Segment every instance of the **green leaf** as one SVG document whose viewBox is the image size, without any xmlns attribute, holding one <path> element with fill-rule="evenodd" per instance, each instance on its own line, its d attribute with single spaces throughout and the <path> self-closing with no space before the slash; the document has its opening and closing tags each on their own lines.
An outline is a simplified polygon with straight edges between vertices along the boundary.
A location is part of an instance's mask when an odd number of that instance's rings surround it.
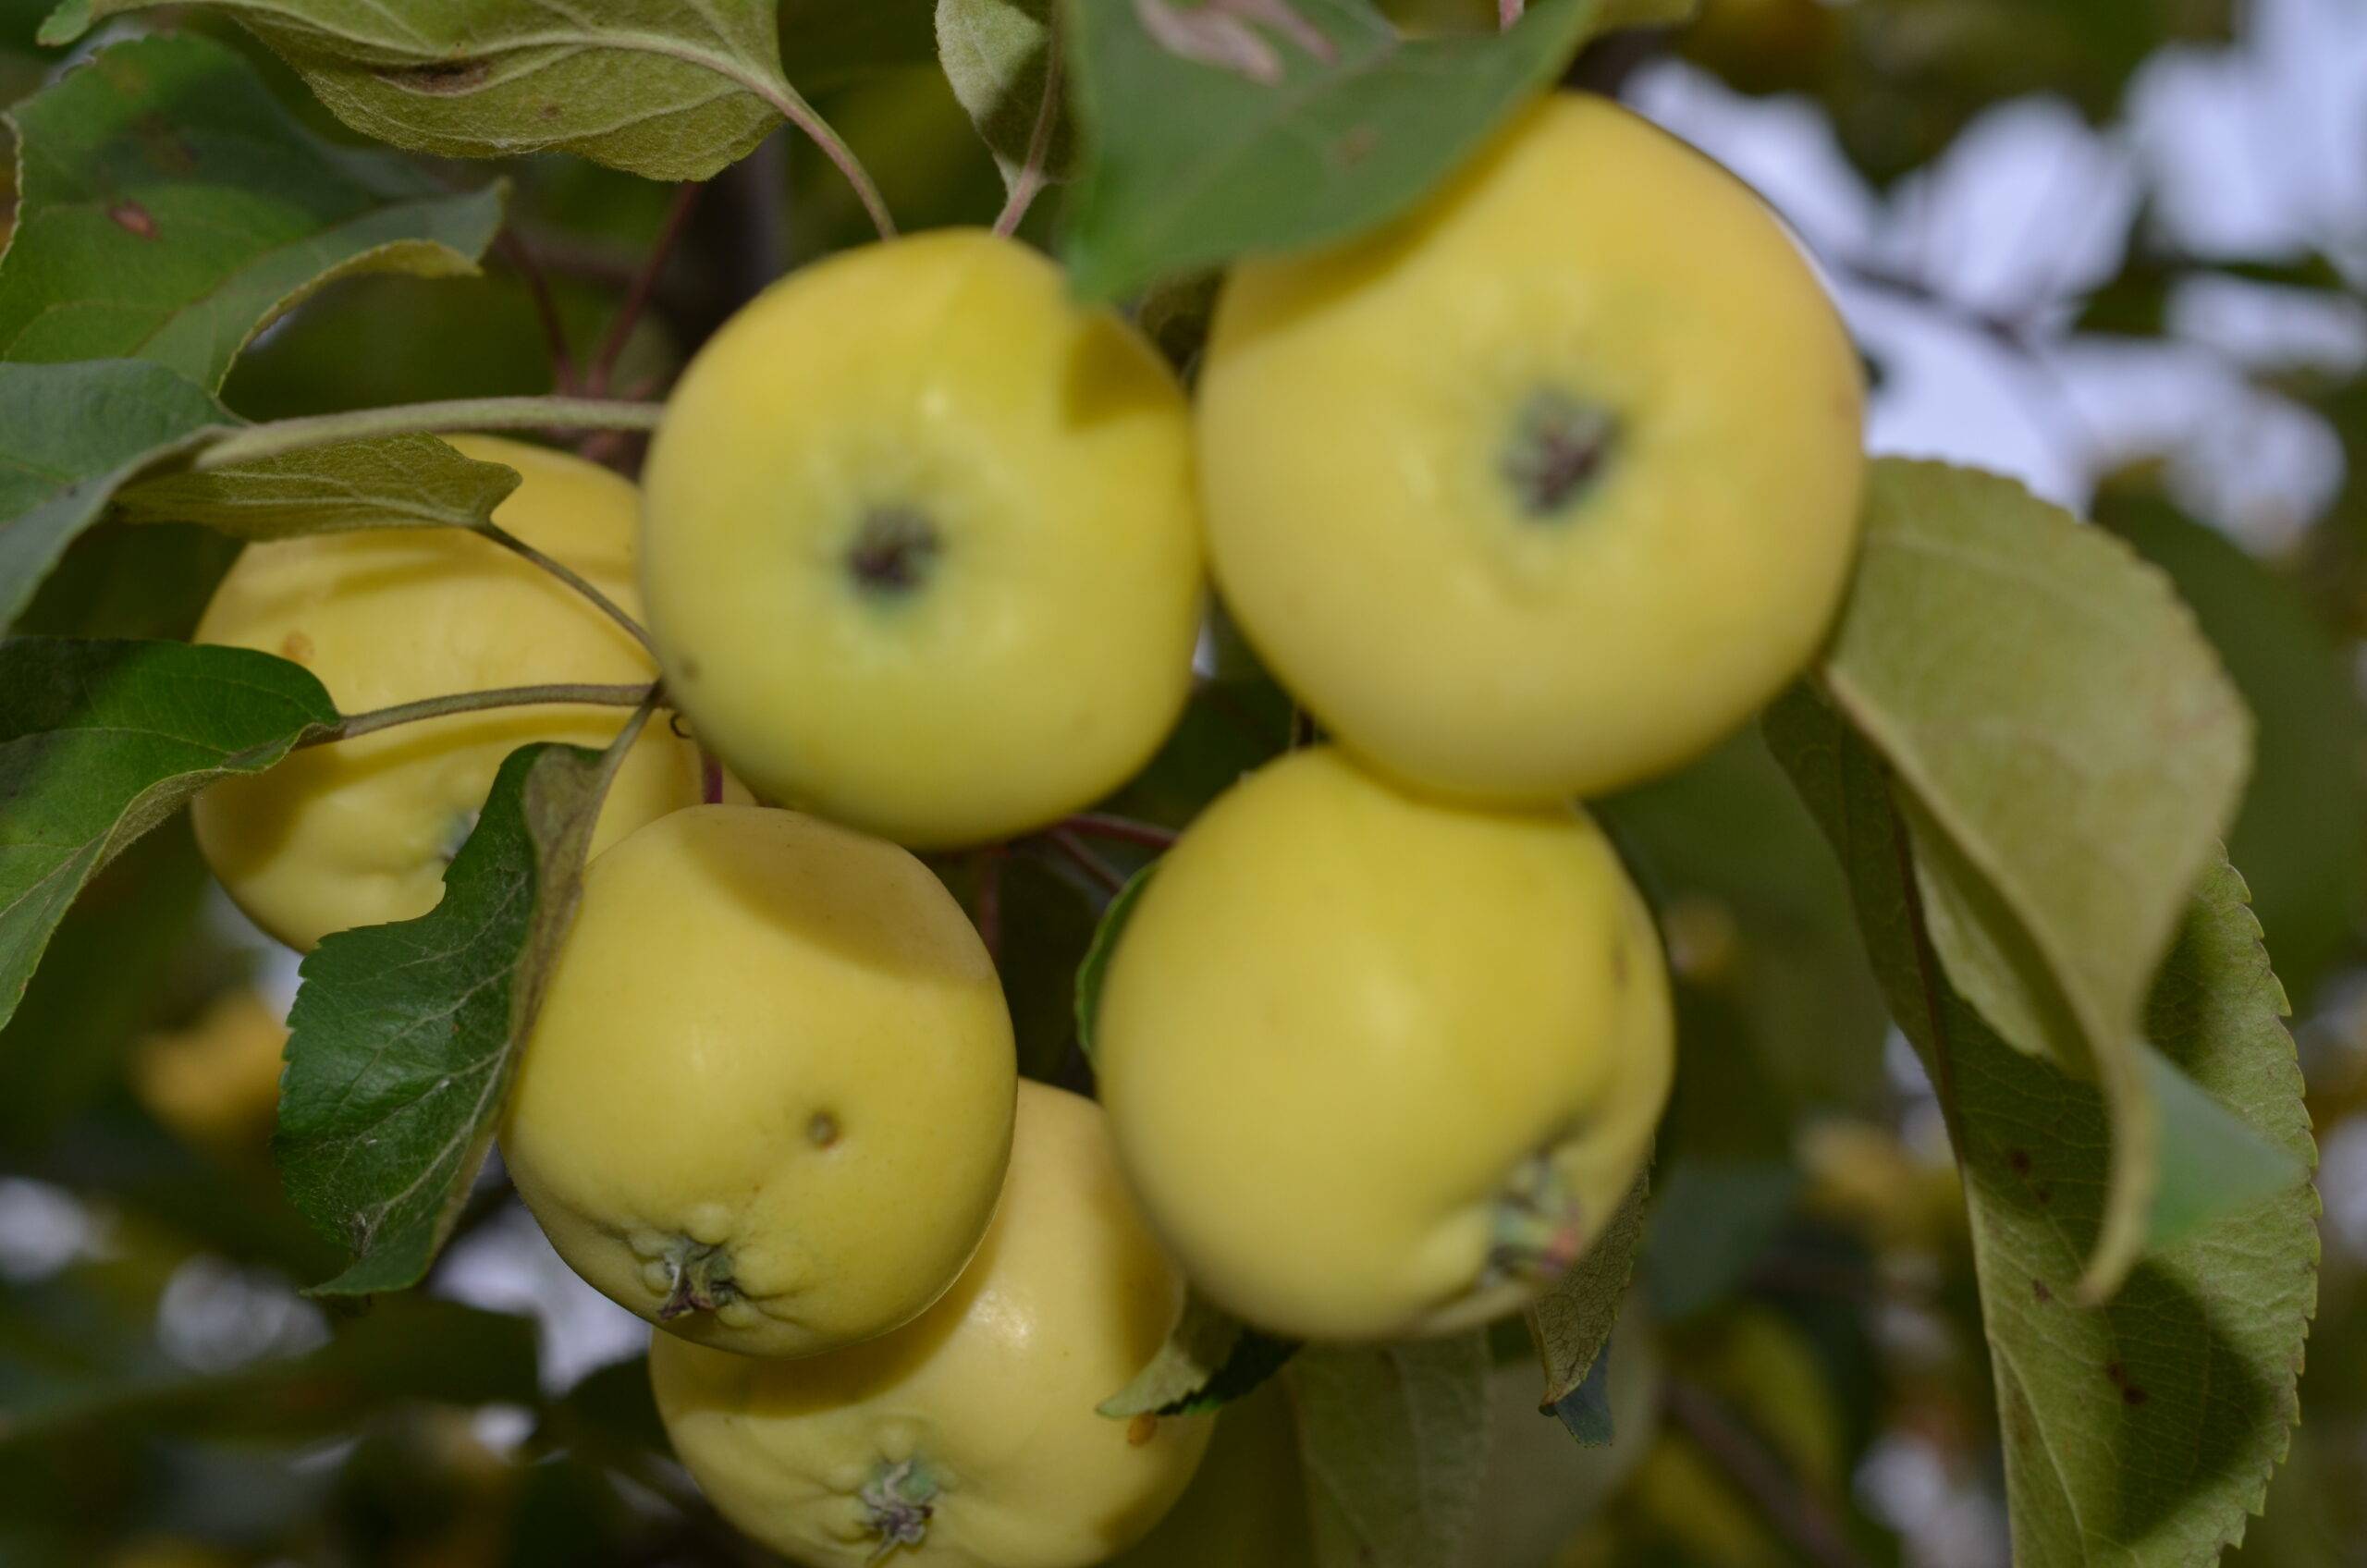
<svg viewBox="0 0 2367 1568">
<path fill-rule="evenodd" d="M 1008 187 L 1014 187 L 1029 166 L 1049 180 L 1066 178 L 1073 160 L 1073 135 L 1058 77 L 1057 0 L 937 0 L 936 24 L 939 58 L 955 94 L 996 157 Z"/>
<path fill-rule="evenodd" d="M 1103 1416 L 1122 1419 L 1147 1413 L 1166 1415 L 1198 1414 L 1217 1409 L 1249 1393 L 1276 1373 L 1300 1348 L 1295 1342 L 1261 1334 L 1194 1293 L 1188 1293 L 1182 1317 L 1158 1354 L 1125 1388 L 1097 1407 Z"/>
<path fill-rule="evenodd" d="M 2168 1068 L 2288 1162 L 2286 1185 L 2265 1197 L 2245 1193 L 2257 1169 L 2202 1140 L 2169 1142 L 2163 1192 L 2187 1198 L 2222 1185 L 2220 1205 L 2183 1215 L 2184 1231 L 2140 1261 L 2108 1305 L 2078 1305 L 2080 1268 L 2108 1220 L 2105 1160 L 2113 1111 L 2099 1090 L 2007 1044 L 1939 970 L 1922 936 L 1919 885 L 1894 782 L 1878 758 L 1816 699 L 1795 692 L 1770 717 L 1770 740 L 1833 840 L 1850 876 L 1870 956 L 1900 1024 L 1931 1065 L 1963 1170 L 1984 1321 L 1999 1397 L 2016 1562 L 2212 1564 L 2260 1502 L 2298 1415 L 2297 1381 L 2316 1292 L 2316 1196 L 2301 1175 L 2314 1158 L 2292 1043 L 2280 1020 L 2283 999 L 2234 872 L 2214 861 L 2189 902 L 2143 1020 Z M 2166 1123 L 2181 1133 L 2191 1125 L 2173 1089 Z"/>
<path fill-rule="evenodd" d="M 2106 532 L 2086 526 L 2004 479 L 1934 464 L 1887 460 L 1874 466 L 1858 575 L 1819 679 L 1838 709 L 1895 774 L 1932 943 L 1954 985 L 2006 1042 L 2099 1082 L 2114 1112 L 2112 1197 L 2082 1293 L 2107 1294 L 2142 1249 L 2155 1170 L 2158 1122 L 2136 1043 L 2138 1012 L 2194 884 L 2236 811 L 2249 763 L 2250 719 L 2215 655 L 2162 575 Z"/>
<path fill-rule="evenodd" d="M 1180 0 L 1071 0 L 1069 61 L 1084 149 L 1065 247 L 1073 288 L 1090 300 L 1127 295 L 1166 274 L 1347 237 L 1400 214 L 1464 163 L 1520 104 L 1551 85 L 1603 14 L 1596 0 L 1540 0 L 1510 32 L 1405 40 L 1365 0 L 1302 0 L 1257 8 L 1231 0 L 1192 6 Z"/>
<path fill-rule="evenodd" d="M 1096 1047 L 1096 1022 L 1100 994 L 1122 929 L 1157 868 L 1156 861 L 1132 876 L 1105 908 L 1076 974 L 1075 1003 L 1077 1039 L 1088 1060 L 1094 1058 Z"/>
<path fill-rule="evenodd" d="M 1488 1340 L 1485 1331 L 1445 1339 L 1375 1347 L 1312 1347 L 1301 1354 L 1286 1375 L 1294 1394 L 1315 1532 L 1317 1568 L 1459 1568 L 1471 1536 L 1488 1466 Z"/>
<path fill-rule="evenodd" d="M 129 360 L 58 365 L 0 364 L 0 631 L 12 624 L 67 546 L 104 514 L 114 492 L 136 474 L 203 443 L 233 421 L 203 389 L 159 365 Z"/>
<path fill-rule="evenodd" d="M 270 655 L 241 649 L 177 643 L 26 637 L 0 643 L 0 1023 L 12 1015 L 51 936 L 82 886 L 122 850 L 216 779 L 266 770 L 301 740 L 323 733 L 338 719 L 328 694 L 307 670 Z"/>
<path fill-rule="evenodd" d="M 570 152 L 657 180 L 705 179 L 750 152 L 778 123 L 784 108 L 811 113 L 781 77 L 774 0 L 607 0 L 598 6 L 554 8 L 536 0 L 471 0 L 470 4 L 389 6 L 379 0 L 221 0 L 219 5 L 277 51 L 341 121 L 362 134 L 411 150 L 457 157 L 504 157 L 547 151 Z M 66 0 L 42 30 L 43 43 L 65 43 L 107 18 L 155 5 L 161 0 Z"/>
<path fill-rule="evenodd" d="M 153 361 L 208 388 L 215 388 L 253 335 L 325 282 L 356 273 L 391 270 L 430 276 L 469 275 L 501 225 L 504 187 L 454 194 L 400 160 L 331 148 L 308 133 L 276 103 L 252 67 L 228 48 L 196 35 L 146 38 L 111 47 L 11 113 L 18 145 L 20 202 L 17 227 L 0 268 L 0 358 L 38 362 L 130 358 Z"/>
<path fill-rule="evenodd" d="M 417 1284 L 445 1241 L 489 1148 L 520 1045 L 530 1031 L 554 958 L 573 914 L 590 838 L 612 770 L 641 726 L 632 723 L 607 753 L 545 741 L 513 751 L 497 776 L 477 824 L 447 873 L 445 897 L 426 916 L 331 935 L 302 963 L 274 1150 L 295 1207 L 352 1250 L 352 1264 L 313 1293 L 363 1294 Z"/>
<path fill-rule="evenodd" d="M 1590 1428 L 1583 1431 L 1571 1416 L 1594 1413 L 1590 1403 L 1570 1403 L 1598 1368 L 1625 1296 L 1644 1234 L 1649 1173 L 1638 1180 L 1586 1255 L 1527 1310 L 1527 1322 L 1545 1376 L 1539 1408 L 1559 1413 L 1579 1441 L 1595 1447 L 1609 1440 L 1606 1403 L 1601 1408 L 1606 1428 L 1599 1436 Z"/>
<path fill-rule="evenodd" d="M 426 435 L 405 435 L 312 448 L 254 462 L 202 471 L 170 470 L 133 482 L 116 497 L 118 513 L 131 522 L 198 522 L 240 540 L 273 540 L 302 534 L 370 529 L 444 526 L 470 528 L 484 522 L 521 481 L 507 465 L 469 459 L 445 441 Z"/>
</svg>

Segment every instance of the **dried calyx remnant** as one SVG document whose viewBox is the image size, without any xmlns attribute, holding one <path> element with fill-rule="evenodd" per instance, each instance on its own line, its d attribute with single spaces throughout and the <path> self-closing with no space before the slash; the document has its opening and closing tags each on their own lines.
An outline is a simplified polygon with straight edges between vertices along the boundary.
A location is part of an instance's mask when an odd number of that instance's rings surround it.
<svg viewBox="0 0 2367 1568">
<path fill-rule="evenodd" d="M 900 596 L 924 584 L 943 548 L 936 530 L 927 515 L 910 506 L 877 507 L 866 513 L 845 557 L 847 568 L 859 589 L 885 596 Z"/>
<path fill-rule="evenodd" d="M 902 1546 L 918 1547 L 924 1543 L 939 1488 L 927 1467 L 916 1458 L 881 1464 L 857 1495 L 865 1508 L 866 1527 L 878 1540 L 872 1560 L 877 1562 Z"/>
<path fill-rule="evenodd" d="M 737 1298 L 730 1254 L 721 1247 L 684 1241 L 669 1257 L 673 1277 L 672 1288 L 657 1313 L 660 1322 L 670 1322 L 694 1311 L 712 1311 Z"/>
<path fill-rule="evenodd" d="M 1512 488 L 1526 517 L 1547 521 L 1563 516 L 1592 489 L 1613 457 L 1619 431 L 1617 416 L 1600 404 L 1550 386 L 1532 393 L 1520 409 L 1500 460 L 1500 472 Z"/>
<path fill-rule="evenodd" d="M 1496 1200 L 1486 1279 L 1490 1284 L 1513 1280 L 1549 1280 L 1559 1277 L 1576 1262 L 1588 1243 L 1583 1205 L 1548 1152 L 1531 1153 L 1515 1169 Z"/>
</svg>

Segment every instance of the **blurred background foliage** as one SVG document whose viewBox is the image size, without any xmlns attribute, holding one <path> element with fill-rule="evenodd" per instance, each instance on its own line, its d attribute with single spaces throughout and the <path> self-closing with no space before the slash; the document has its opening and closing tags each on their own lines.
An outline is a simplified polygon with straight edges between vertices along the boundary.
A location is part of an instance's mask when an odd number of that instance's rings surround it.
<svg viewBox="0 0 2367 1568">
<path fill-rule="evenodd" d="M 2281 1568 L 2367 1562 L 2367 967 L 2361 683 L 2367 631 L 2367 7 L 2349 0 L 1711 0 L 1688 28 L 1609 39 L 1578 62 L 1579 82 L 1625 94 L 1761 185 L 1827 265 L 1876 377 L 1875 445 L 2008 468 L 2123 535 L 2175 579 L 2260 717 L 2258 774 L 2232 840 L 2290 998 L 2324 1162 L 2324 1280 L 2294 1452 L 2239 1558 Z M 178 829 L 149 838 L 92 887 L 0 1044 L 0 1564 L 177 1568 L 274 1562 L 452 1568 L 756 1562 L 668 1461 L 641 1375 L 637 1327 L 568 1276 L 492 1173 L 425 1291 L 345 1313 L 295 1293 L 335 1261 L 281 1200 L 266 1151 L 291 963 L 237 923 Z M 1938 1109 L 1883 1017 L 1830 856 L 1754 734 L 1603 811 L 1660 913 L 1681 990 L 1684 1071 L 1660 1148 L 1641 1281 L 1613 1347 L 1613 1448 L 1583 1451 L 1533 1415 L 1526 1347 L 1510 1335 L 1483 1568 L 1584 1564 L 1995 1564 L 2006 1556 L 1997 1432 L 1963 1217 Z M 243 357 L 225 398 L 250 418 L 553 386 L 553 357 L 513 249 L 471 280 L 359 277 L 325 288 Z M 906 227 L 986 221 L 1001 204 L 998 174 L 938 69 L 926 0 L 784 0 L 788 72 L 862 153 Z M 864 215 L 810 148 L 779 137 L 703 191 L 617 370 L 618 391 L 656 396 L 706 331 L 786 266 L 860 239 Z M 513 165 L 513 223 L 579 362 L 592 351 L 670 210 L 669 190 L 557 157 Z M 1000 867 L 1002 961 L 1029 1072 L 1074 1079 L 1073 974 L 1110 885 L 1139 858 L 1025 841 Z M 29 629 L 116 635 L 186 634 L 231 547 L 198 529 L 101 530 L 79 544 L 28 619 Z M 1299 1562 L 1286 1408 L 1269 1396 L 1230 1415 L 1224 1456 L 1143 1562 Z M 1291 704 L 1223 638 L 1176 739 L 1112 809 L 1174 825 L 1290 737 Z M 20 100 L 67 64 L 30 41 L 49 0 L 0 0 L 0 104 Z M 196 10 L 143 18 L 238 41 L 323 135 L 344 134 L 237 31 Z M 1490 25 L 1491 2 L 1397 0 L 1409 29 Z M 1190 344 L 1190 295 L 1154 300 L 1168 345 Z M 975 857 L 940 867 L 965 897 L 983 871 Z"/>
</svg>

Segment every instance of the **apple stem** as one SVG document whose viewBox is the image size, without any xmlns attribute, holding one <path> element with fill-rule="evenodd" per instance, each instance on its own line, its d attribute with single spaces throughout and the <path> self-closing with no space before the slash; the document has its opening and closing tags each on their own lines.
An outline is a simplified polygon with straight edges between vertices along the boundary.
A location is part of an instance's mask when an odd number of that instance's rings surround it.
<svg viewBox="0 0 2367 1568">
<path fill-rule="evenodd" d="M 616 603 L 579 573 L 488 519 L 477 524 L 474 533 L 546 571 L 575 592 L 626 631 L 655 658 L 656 651 L 648 632 Z"/>
<path fill-rule="evenodd" d="M 521 706 L 564 704 L 640 707 L 658 700 L 658 687 L 654 683 L 602 684 L 561 683 L 494 689 L 430 698 L 342 717 L 337 723 L 313 731 L 296 741 L 299 748 L 334 743 L 408 723 L 466 713 Z"/>
</svg>

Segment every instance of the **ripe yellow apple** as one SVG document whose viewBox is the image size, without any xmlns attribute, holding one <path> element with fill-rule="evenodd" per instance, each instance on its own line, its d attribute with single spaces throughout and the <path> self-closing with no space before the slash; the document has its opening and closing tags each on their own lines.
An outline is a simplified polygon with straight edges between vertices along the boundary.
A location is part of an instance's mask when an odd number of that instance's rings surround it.
<svg viewBox="0 0 2367 1568">
<path fill-rule="evenodd" d="M 1209 1417 L 1106 1419 L 1095 1409 L 1155 1354 L 1181 1313 L 1184 1282 L 1136 1214 L 1110 1153 L 1104 1117 L 1091 1102 L 1049 1086 L 1023 1082 L 1008 1180 L 985 1245 L 957 1285 L 920 1320 L 878 1341 L 795 1362 L 734 1356 L 657 1335 L 650 1360 L 656 1402 L 679 1456 L 722 1514 L 754 1538 L 811 1568 L 852 1568 L 890 1557 L 919 1568 L 1093 1568 L 1142 1537 L 1184 1492 L 1210 1437 Z"/>
<path fill-rule="evenodd" d="M 196 641 L 261 649 L 306 666 L 346 714 L 475 690 L 560 682 L 625 683 L 655 678 L 647 652 L 568 586 L 505 548 L 460 530 L 397 528 L 315 535 L 248 546 L 219 586 L 199 625 Z M 195 802 L 192 817 L 202 852 L 233 899 L 263 929 L 304 950 L 333 931 L 413 918 L 436 905 L 448 863 L 468 834 L 503 758 L 536 740 L 605 747 L 625 722 L 624 709 L 546 706 L 490 711 L 420 722 L 295 753 L 266 774 L 216 784 Z M 632 614 L 638 604 L 632 573 L 637 495 L 621 477 L 573 456 L 508 440 L 462 435 L 448 439 L 467 456 L 516 468 L 524 482 L 495 512 L 497 524 L 578 571 Z M 595 851 L 660 814 L 700 800 L 700 765 L 695 747 L 654 722 L 618 772 L 595 839 Z"/>
<path fill-rule="evenodd" d="M 803 1356 L 884 1334 L 919 1315 L 952 1283 L 979 1244 L 994 1209 L 1010 1146 L 1016 1068 L 1012 1027 L 993 963 L 962 909 L 929 871 L 901 849 L 815 817 L 742 804 L 676 812 L 644 827 L 595 860 L 509 1096 L 500 1145 L 518 1189 L 563 1258 L 610 1299 L 686 1338 L 753 1355 Z"/>
<path fill-rule="evenodd" d="M 1219 1413 L 1206 1456 L 1189 1488 L 1156 1528 L 1134 1548 L 1110 1562 L 1110 1568 L 1305 1568 L 1315 1560 L 1295 1423 L 1281 1380 L 1271 1380 Z"/>
<path fill-rule="evenodd" d="M 288 1027 L 251 986 L 239 986 L 214 998 L 187 1028 L 153 1033 L 141 1040 L 130 1063 L 129 1082 L 136 1097 L 156 1121 L 190 1143 L 232 1158 L 262 1156 L 276 1116 Z"/>
<path fill-rule="evenodd" d="M 1313 748 L 1269 765 L 1220 798 L 1165 857 L 1120 936 L 1098 1005 L 1098 1070 L 1122 1161 L 1151 1219 L 1202 1291 L 1245 1320 L 1294 1338 L 1366 1341 L 1454 1331 L 1514 1310 L 1584 1249 L 1632 1184 L 1666 1097 L 1674 1061 L 1669 998 L 1656 932 L 1612 850 L 1589 818 L 1567 805 L 1522 813 L 1484 811 L 1397 792 L 1330 748 Z"/>
<path fill-rule="evenodd" d="M 921 848 L 987 841 L 1040 827 L 1116 789 L 1155 752 L 1186 699 L 1204 590 L 1184 394 L 1149 344 L 1111 312 L 1076 307 L 1053 264 L 1012 240 L 953 230 L 862 248 L 799 272 L 751 303 L 701 350 L 672 396 L 646 466 L 643 582 L 669 689 L 705 739 L 757 792 Z"/>
<path fill-rule="evenodd" d="M 1236 267 L 1220 299 L 1199 386 L 1199 453 L 1212 564 L 1220 589 L 1254 646 L 1343 744 L 1403 783 L 1461 799 L 1508 805 L 1605 792 L 1662 772 L 1708 747 L 1797 676 L 1828 630 L 1854 555 L 1862 475 L 1860 367 L 1849 338 L 1790 237 L 1748 190 L 1689 148 L 1608 101 L 1562 94 L 1535 106 L 1450 186 L 1408 217 L 1340 247 Z"/>
</svg>

